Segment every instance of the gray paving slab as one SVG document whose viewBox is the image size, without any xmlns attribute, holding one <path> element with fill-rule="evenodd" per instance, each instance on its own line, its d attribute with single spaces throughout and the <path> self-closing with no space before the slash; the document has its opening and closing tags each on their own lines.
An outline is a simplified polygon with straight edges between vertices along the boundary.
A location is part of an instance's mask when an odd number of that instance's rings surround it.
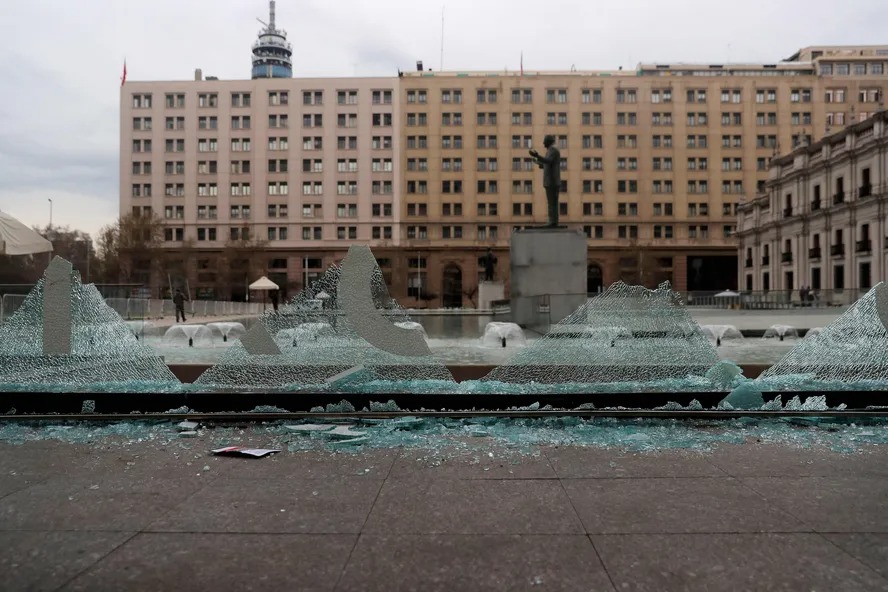
<svg viewBox="0 0 888 592">
<path fill-rule="evenodd" d="M 850 533 L 848 534 L 823 534 L 824 537 L 848 553 L 878 572 L 884 577 L 888 578 L 888 534 L 864 533 Z"/>
<path fill-rule="evenodd" d="M 285 590 L 325 591 L 332 590 L 354 545 L 356 535 L 311 535 L 142 533 L 79 576 L 62 590 L 69 591 L 123 590 L 132 591 L 180 590 L 217 592 L 221 590 L 256 591 Z"/>
<path fill-rule="evenodd" d="M 777 477 L 743 478 L 742 482 L 767 498 L 770 505 L 781 508 L 797 517 L 808 527 L 820 532 L 877 532 L 888 533 L 888 480 L 882 476 L 852 476 L 814 477 Z"/>
<path fill-rule="evenodd" d="M 415 591 L 419 592 L 490 591 L 535 589 L 558 591 L 609 591 L 613 588 L 588 538 L 580 535 L 379 535 L 362 534 L 341 579 L 337 591 Z"/>
<path fill-rule="evenodd" d="M 293 533 L 336 534 L 359 533 L 384 481 L 355 476 L 305 480 L 269 480 L 221 479 L 190 497 L 165 516 L 153 522 L 147 530 L 161 532 Z"/>
<path fill-rule="evenodd" d="M 582 526 L 558 480 L 449 480 L 418 478 L 390 479 L 385 482 L 364 529 L 365 533 L 442 534 L 578 534 L 583 532 Z"/>
<path fill-rule="evenodd" d="M 37 476 L 53 476 L 61 474 L 80 474 L 91 465 L 96 451 L 89 446 L 83 445 L 74 445 L 57 441 L 39 441 L 19 444 L 0 443 L 0 474 L 6 474 L 12 472 Z"/>
<path fill-rule="evenodd" d="M 65 476 L 52 478 L 7 496 L 0 503 L 0 530 L 80 530 L 133 531 L 142 529 L 204 486 L 200 479 L 134 479 L 96 474 L 74 478 Z"/>
<path fill-rule="evenodd" d="M 850 475 L 881 475 L 888 476 L 888 449 L 871 447 L 854 454 L 841 453 L 823 448 L 796 448 L 775 444 L 760 444 L 750 443 L 742 446 L 732 445 L 723 445 L 709 455 L 708 459 L 712 464 L 731 476 L 742 477 L 790 477 Z"/>
<path fill-rule="evenodd" d="M 135 534 L 134 532 L 0 532 L 0 588 L 6 592 L 23 591 L 49 591 L 56 590 L 78 574 L 100 560 Z"/>
<path fill-rule="evenodd" d="M 358 476 L 373 479 L 384 479 L 388 475 L 393 463 L 398 455 L 398 451 L 382 450 L 372 450 L 358 453 L 350 452 L 332 452 L 316 451 L 282 452 L 260 460 L 244 458 L 227 457 L 220 460 L 229 469 L 223 476 L 228 479 L 324 479 L 332 477 L 347 477 Z"/>
<path fill-rule="evenodd" d="M 39 475 L 32 475 L 19 473 L 13 470 L 4 473 L 0 473 L 0 501 L 3 497 L 42 482 L 50 477 Z"/>
<path fill-rule="evenodd" d="M 819 535 L 810 533 L 768 534 L 595 535 L 591 538 L 617 590 L 663 592 L 701 590 L 720 592 L 783 590 L 875 591 L 888 589 L 888 581 L 858 560 L 842 552 Z"/>
<path fill-rule="evenodd" d="M 712 453 L 675 450 L 655 453 L 576 447 L 511 448 L 456 442 L 454 448 L 287 452 L 260 461 L 208 456 L 209 449 L 233 435 L 252 445 L 268 444 L 269 431 L 259 426 L 242 430 L 206 430 L 194 440 L 70 443 L 44 440 L 0 448 L 0 504 L 0 550 L 0 589 L 52 589 L 73 578 L 68 589 L 332 589 L 341 573 L 341 589 L 399 590 L 610 589 L 592 543 L 598 547 L 620 590 L 723 589 L 883 589 L 888 556 L 886 446 L 848 455 L 781 444 L 724 445 Z M 612 549 L 610 565 L 603 551 Z"/>
<path fill-rule="evenodd" d="M 717 478 L 647 479 L 598 479 L 564 480 L 562 482 L 588 533 L 592 534 L 643 533 L 746 532 L 790 532 L 810 530 L 788 513 L 775 508 L 761 496 L 734 478 Z"/>
<path fill-rule="evenodd" d="M 570 447 L 544 448 L 546 456 L 559 478 L 576 479 L 615 478 L 722 477 L 726 474 L 711 463 L 709 454 L 694 451 L 628 452 L 612 449 Z"/>
<path fill-rule="evenodd" d="M 402 453 L 395 462 L 390 474 L 392 479 L 418 477 L 444 479 L 556 479 L 557 477 L 545 455 L 538 450 L 502 450 L 492 451 L 480 449 L 445 451 L 409 450 Z"/>
</svg>

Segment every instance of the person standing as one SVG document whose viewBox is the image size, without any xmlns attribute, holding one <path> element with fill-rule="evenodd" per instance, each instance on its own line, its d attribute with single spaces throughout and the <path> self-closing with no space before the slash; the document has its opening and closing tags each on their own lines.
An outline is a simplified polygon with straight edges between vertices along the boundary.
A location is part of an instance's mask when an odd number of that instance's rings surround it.
<svg viewBox="0 0 888 592">
<path fill-rule="evenodd" d="M 272 290 L 270 296 L 272 303 L 274 312 L 277 312 L 279 304 L 279 290 Z"/>
<path fill-rule="evenodd" d="M 176 316 L 176 322 L 178 322 L 181 314 L 181 322 L 186 322 L 185 311 L 185 299 L 184 295 L 181 290 L 182 289 L 177 289 L 175 294 L 173 298 L 173 302 L 175 306 Z"/>
</svg>

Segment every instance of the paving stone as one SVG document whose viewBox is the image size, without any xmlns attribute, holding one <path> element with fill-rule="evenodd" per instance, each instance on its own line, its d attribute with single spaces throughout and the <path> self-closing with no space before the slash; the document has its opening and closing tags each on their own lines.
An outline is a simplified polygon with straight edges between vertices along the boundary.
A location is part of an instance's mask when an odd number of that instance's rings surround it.
<svg viewBox="0 0 888 592">
<path fill-rule="evenodd" d="M 199 479 L 192 480 L 111 478 L 106 475 L 97 474 L 76 478 L 62 477 L 52 478 L 5 497 L 0 504 L 0 530 L 79 530 L 130 531 L 139 530 L 169 511 L 203 486 Z"/>
<path fill-rule="evenodd" d="M 491 591 L 534 589 L 557 591 L 609 591 L 613 589 L 588 538 L 574 535 L 364 535 L 360 538 L 336 590 L 345 591 L 395 591 L 450 592 L 458 590 Z"/>
<path fill-rule="evenodd" d="M 709 458 L 710 462 L 731 476 L 742 477 L 790 477 L 850 475 L 859 474 L 874 474 L 888 476 L 888 448 L 867 448 L 857 453 L 841 453 L 822 448 L 798 448 L 773 444 L 748 444 L 743 446 L 725 445 L 712 452 Z"/>
<path fill-rule="evenodd" d="M 582 533 L 582 526 L 559 482 L 555 480 L 450 480 L 415 478 L 411 479 L 390 479 L 385 482 L 363 532 L 423 534 L 439 533 L 454 534 L 574 534 Z"/>
<path fill-rule="evenodd" d="M 808 533 L 780 534 L 733 534 L 634 535 L 592 535 L 592 540 L 616 588 L 630 592 L 660 592 L 696 590 L 735 592 L 741 590 L 804 590 L 859 591 L 886 590 L 888 582 L 858 560 L 841 552 L 819 535 Z"/>
<path fill-rule="evenodd" d="M 20 590 L 39 591 L 55 590 L 79 573 L 104 557 L 136 533 L 130 532 L 0 532 L 0 582 L 0 588 L 6 591 Z"/>
<path fill-rule="evenodd" d="M 888 534 L 856 533 L 852 534 L 825 534 L 824 537 L 848 553 L 878 572 L 884 577 L 888 578 Z"/>
<path fill-rule="evenodd" d="M 132 591 L 151 590 L 186 590 L 190 592 L 230 590 L 249 591 L 288 590 L 332 590 L 354 545 L 356 535 L 304 535 L 157 533 L 142 533 L 71 582 L 64 590 L 69 591 L 122 590 Z"/>
<path fill-rule="evenodd" d="M 505 449 L 444 451 L 409 450 L 402 453 L 392 467 L 390 478 L 417 477 L 447 479 L 556 479 L 557 477 L 545 455 L 538 451 L 529 453 Z"/>
<path fill-rule="evenodd" d="M 36 475 L 23 474 L 13 470 L 5 473 L 0 473 L 0 499 L 8 495 L 19 491 L 40 483 L 49 478 L 41 475 L 35 476 Z"/>
<path fill-rule="evenodd" d="M 384 479 L 388 475 L 393 463 L 399 452 L 388 450 L 375 450 L 355 452 L 335 452 L 310 450 L 299 452 L 281 452 L 257 462 L 253 459 L 245 459 L 234 457 L 225 458 L 225 465 L 228 469 L 223 476 L 227 479 L 299 480 L 359 476 L 374 479 Z"/>
<path fill-rule="evenodd" d="M 190 497 L 167 515 L 152 524 L 147 530 L 161 532 L 295 533 L 358 533 L 364 523 L 382 484 L 381 480 L 352 477 L 332 477 L 325 479 L 278 481 L 270 480 L 259 482 L 242 479 L 221 479 Z"/>
<path fill-rule="evenodd" d="M 683 479 L 609 479 L 563 480 L 562 482 L 588 533 L 682 533 L 705 532 L 787 532 L 811 530 L 789 514 L 778 509 L 738 481 L 730 478 L 687 478 Z"/>
<path fill-rule="evenodd" d="M 552 447 L 543 449 L 551 465 L 560 478 L 584 479 L 607 478 L 703 477 L 722 477 L 726 474 L 711 463 L 709 453 L 686 451 L 644 452 L 623 452 L 618 450 L 577 447 Z"/>
<path fill-rule="evenodd" d="M 808 527 L 820 532 L 877 532 L 888 533 L 888 479 L 876 476 L 840 476 L 829 477 L 779 477 L 745 478 L 741 481 L 766 497 L 771 505 L 782 508 L 795 516 Z"/>
</svg>

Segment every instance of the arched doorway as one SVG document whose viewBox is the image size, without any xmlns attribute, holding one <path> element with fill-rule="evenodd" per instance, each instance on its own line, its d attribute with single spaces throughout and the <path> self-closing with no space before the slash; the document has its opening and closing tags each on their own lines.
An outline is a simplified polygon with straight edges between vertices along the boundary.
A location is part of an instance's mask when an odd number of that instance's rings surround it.
<svg viewBox="0 0 888 592">
<path fill-rule="evenodd" d="M 443 272 L 442 291 L 442 305 L 446 308 L 458 308 L 462 307 L 462 271 L 456 264 L 450 264 L 445 267 Z"/>
<path fill-rule="evenodd" d="M 597 264 L 588 264 L 587 271 L 587 293 L 592 294 L 597 294 L 603 290 L 603 275 L 601 267 Z"/>
</svg>

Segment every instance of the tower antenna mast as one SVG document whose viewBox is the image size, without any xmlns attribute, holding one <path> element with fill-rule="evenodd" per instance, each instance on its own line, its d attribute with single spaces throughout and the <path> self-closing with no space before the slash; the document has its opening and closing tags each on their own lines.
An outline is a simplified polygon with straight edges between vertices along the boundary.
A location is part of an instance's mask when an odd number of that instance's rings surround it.
<svg viewBox="0 0 888 592">
<path fill-rule="evenodd" d="M 445 8 L 442 4 L 441 29 L 441 37 L 440 60 L 440 70 L 443 71 L 444 59 L 444 16 Z"/>
</svg>

